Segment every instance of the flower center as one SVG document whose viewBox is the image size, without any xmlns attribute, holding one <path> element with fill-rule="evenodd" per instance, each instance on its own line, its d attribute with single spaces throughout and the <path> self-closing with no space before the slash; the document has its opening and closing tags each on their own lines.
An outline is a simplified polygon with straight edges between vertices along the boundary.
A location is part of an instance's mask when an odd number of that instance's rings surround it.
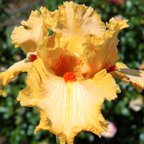
<svg viewBox="0 0 144 144">
<path fill-rule="evenodd" d="M 74 73 L 75 72 L 66 72 L 63 77 L 65 81 L 65 82 L 72 81 L 70 82 L 75 81 L 76 81 L 76 77 Z"/>
<path fill-rule="evenodd" d="M 67 53 L 63 53 L 65 54 L 61 55 L 58 61 L 54 66 L 53 69 L 55 73 L 57 76 L 66 77 L 66 79 L 65 77 L 66 81 L 69 80 L 73 79 L 72 80 L 76 79 L 73 77 L 75 77 L 74 74 L 75 69 L 80 63 L 80 59 L 76 56 L 73 54 Z"/>
</svg>

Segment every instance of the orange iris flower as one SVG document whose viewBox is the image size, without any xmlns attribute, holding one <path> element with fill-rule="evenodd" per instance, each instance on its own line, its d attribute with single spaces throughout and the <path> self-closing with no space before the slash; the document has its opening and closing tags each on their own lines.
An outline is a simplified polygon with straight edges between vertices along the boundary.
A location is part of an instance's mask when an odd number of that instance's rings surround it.
<svg viewBox="0 0 144 144">
<path fill-rule="evenodd" d="M 118 49 L 117 51 L 118 40 L 117 35 L 121 29 L 128 27 L 127 20 L 121 19 L 111 18 L 108 23 L 102 22 L 100 17 L 93 8 L 82 5 L 72 2 L 65 2 L 56 11 L 50 11 L 44 7 L 41 7 L 40 10 L 32 11 L 28 21 L 21 21 L 21 26 L 15 27 L 12 33 L 12 40 L 16 48 L 19 47 L 28 55 L 25 59 L 16 63 L 6 71 L 0 73 L 0 81 L 1 87 L 6 85 L 21 72 L 27 72 L 26 83 L 26 88 L 20 91 L 17 99 L 22 106 L 39 108 L 40 116 L 40 122 L 34 131 L 45 130 L 52 131 L 59 139 L 61 144 L 73 144 L 74 138 L 80 131 L 89 131 L 99 136 L 107 129 L 107 123 L 101 113 L 101 109 L 102 105 L 105 100 L 112 100 L 116 98 L 120 90 L 114 79 L 117 78 L 133 84 L 138 89 L 144 89 L 144 72 L 140 70 L 139 71 L 130 69 L 125 65 L 121 63 L 117 63 L 118 59 Z"/>
</svg>

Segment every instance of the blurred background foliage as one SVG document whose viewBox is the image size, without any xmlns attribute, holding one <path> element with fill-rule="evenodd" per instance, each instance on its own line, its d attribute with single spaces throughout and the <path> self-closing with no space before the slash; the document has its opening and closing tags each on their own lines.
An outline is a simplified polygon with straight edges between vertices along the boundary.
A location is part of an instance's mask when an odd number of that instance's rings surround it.
<svg viewBox="0 0 144 144">
<path fill-rule="evenodd" d="M 87 132 L 83 132 L 78 135 L 75 140 L 75 144 L 140 144 L 144 144 L 144 120 L 143 97 L 144 93 L 137 94 L 137 91 L 127 84 L 125 83 L 118 82 L 122 90 L 117 99 L 111 102 L 105 102 L 105 103 L 102 109 L 102 112 L 106 119 L 114 123 L 117 129 L 116 135 L 112 138 L 104 138 L 106 137 L 99 138 L 92 134 Z M 0 97 L 0 144 L 55 144 L 55 136 L 47 132 L 40 132 L 34 135 L 34 127 L 38 124 L 39 120 L 39 115 L 36 109 L 21 107 L 19 103 L 16 100 L 17 95 L 19 90 L 24 88 L 25 86 L 24 82 L 25 74 L 20 75 L 20 79 L 16 79 L 9 85 L 3 90 L 3 97 Z M 139 69 L 144 62 L 144 0 L 76 0 L 74 1 L 80 4 L 84 4 L 88 6 L 92 6 L 101 16 L 103 21 L 108 21 L 111 17 L 120 15 L 125 18 L 129 20 L 130 27 L 120 32 L 119 37 L 120 41 L 118 47 L 119 51 L 120 59 L 121 60 L 126 63 L 129 67 Z M 63 4 L 63 0 L 0 0 L 0 71 L 3 71 L 13 64 L 13 63 L 22 59 L 25 57 L 24 53 L 19 49 L 15 49 L 11 42 L 10 34 L 14 27 L 14 26 L 19 25 L 21 20 L 28 18 L 31 10 L 37 9 L 41 6 L 46 6 L 48 9 L 53 10 L 57 8 L 59 4 Z M 142 100 L 136 103 L 134 101 L 140 99 Z"/>
</svg>

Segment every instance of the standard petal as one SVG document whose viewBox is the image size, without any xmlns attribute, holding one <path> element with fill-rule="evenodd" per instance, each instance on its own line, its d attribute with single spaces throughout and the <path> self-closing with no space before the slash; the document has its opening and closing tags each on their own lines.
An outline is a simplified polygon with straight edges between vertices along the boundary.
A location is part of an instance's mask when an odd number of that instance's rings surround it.
<svg viewBox="0 0 144 144">
<path fill-rule="evenodd" d="M 108 24 L 107 22 L 107 26 L 108 30 L 106 30 L 103 36 L 99 38 L 92 36 L 89 38 L 87 40 L 84 44 L 84 56 L 85 60 L 89 67 L 90 72 L 87 73 L 91 76 L 92 76 L 97 72 L 105 68 L 108 69 L 116 63 L 119 58 L 118 55 L 117 44 L 118 46 L 118 40 L 117 36 L 120 30 L 124 28 L 128 27 L 127 22 L 126 20 L 118 20 L 114 18 L 113 18 L 111 19 L 110 20 Z"/>
<path fill-rule="evenodd" d="M 130 26 L 126 23 L 129 21 L 120 17 L 114 17 L 109 20 L 109 23 L 106 24 L 106 25 L 108 29 L 109 32 L 110 30 L 112 34 L 113 32 L 116 33 L 117 33 L 121 30 Z"/>
<path fill-rule="evenodd" d="M 56 29 L 57 22 L 55 17 L 52 11 L 50 11 L 45 7 L 41 7 L 40 10 L 41 14 L 43 18 L 43 22 L 44 26 L 47 30 L 50 30 L 55 31 Z"/>
<path fill-rule="evenodd" d="M 118 52 L 117 48 L 118 42 L 117 35 L 121 29 L 128 27 L 127 20 L 117 19 L 119 18 L 114 18 L 110 19 L 109 23 L 106 24 L 107 30 L 100 18 L 98 14 L 91 8 L 89 8 L 83 5 L 79 5 L 73 2 L 65 2 L 64 5 L 60 6 L 58 10 L 51 14 L 51 16 L 57 24 L 55 30 L 53 27 L 54 34 L 48 37 L 47 30 L 42 29 L 44 31 L 38 46 L 38 52 L 46 67 L 55 67 L 56 64 L 58 64 L 63 52 L 68 51 L 71 53 L 75 53 L 80 56 L 80 60 L 82 61 L 81 66 L 81 71 L 82 75 L 86 78 L 93 77 L 95 73 L 105 68 L 108 69 L 115 64 L 118 59 Z M 86 29 L 82 26 L 86 24 Z"/>
<path fill-rule="evenodd" d="M 33 63 L 33 67 L 29 72 L 27 78 L 27 87 L 19 93 L 18 99 L 23 106 L 34 106 L 39 108 L 41 113 L 41 120 L 39 126 L 37 126 L 36 131 L 41 130 L 48 130 L 59 136 L 61 141 L 66 141 L 70 144 L 74 142 L 74 137 L 81 131 L 89 131 L 94 133 L 100 136 L 101 132 L 106 130 L 107 124 L 103 117 L 101 113 L 101 108 L 104 100 L 106 99 L 110 100 L 115 98 L 118 91 L 118 88 L 113 79 L 111 75 L 106 73 L 106 69 L 96 74 L 93 79 L 77 81 L 73 82 L 65 82 L 63 78 L 55 76 L 49 73 L 45 68 L 41 60 L 39 59 Z"/>
<path fill-rule="evenodd" d="M 43 37 L 41 37 L 38 49 L 37 50 L 38 54 L 43 61 L 45 66 L 46 66 L 47 69 L 49 69 L 51 68 L 52 71 L 52 67 L 54 67 L 58 62 L 64 50 L 60 47 L 60 37 L 59 33 L 58 35 L 53 35 L 49 37 L 47 37 L 47 33 L 45 31 L 43 34 Z"/>
<path fill-rule="evenodd" d="M 68 36 L 77 35 L 82 36 L 90 34 L 95 35 L 98 37 L 102 36 L 105 30 L 105 25 L 101 20 L 100 16 L 95 12 L 93 8 L 89 7 L 87 7 L 84 5 L 78 5 L 77 3 L 71 2 L 65 2 L 63 5 L 59 6 L 58 10 L 55 11 L 55 16 L 57 20 L 57 29 L 62 32 L 63 32 L 64 35 Z"/>
<path fill-rule="evenodd" d="M 48 37 L 47 36 L 47 32 L 43 32 L 43 36 L 40 41 L 38 48 L 37 47 L 37 52 L 39 56 L 42 60 L 47 70 L 54 74 L 58 76 L 63 76 L 65 72 L 70 71 L 74 71 L 75 67 L 77 67 L 77 65 L 79 65 L 82 58 L 79 57 L 79 50 L 76 50 L 77 47 L 78 49 L 80 45 L 81 47 L 81 42 L 80 44 L 79 39 L 77 40 L 73 38 L 69 39 L 63 38 L 61 34 L 54 34 Z M 75 42 L 79 42 L 79 44 L 77 43 Z M 74 47 L 77 46 L 76 48 Z"/>
<path fill-rule="evenodd" d="M 144 89 L 144 71 L 142 70 L 138 70 L 130 69 L 124 64 L 120 62 L 119 61 L 116 65 L 115 73 L 114 71 L 112 74 L 113 76 L 126 82 L 130 82 L 137 90 L 141 90 Z"/>
<path fill-rule="evenodd" d="M 27 72 L 31 67 L 31 62 L 27 62 L 29 61 L 26 59 L 23 60 L 18 62 L 13 65 L 7 70 L 5 72 L 1 72 L 0 75 L 0 84 L 4 86 L 6 85 L 13 79 L 21 72 Z"/>
<path fill-rule="evenodd" d="M 12 41 L 15 45 L 15 47 L 20 47 L 26 52 L 34 52 L 36 49 L 39 38 L 41 36 L 43 23 L 43 18 L 40 12 L 40 11 L 35 10 L 37 11 L 32 11 L 30 16 L 28 20 L 26 21 L 22 21 L 21 24 L 23 26 L 15 27 L 12 33 L 12 37 L 11 35 Z"/>
<path fill-rule="evenodd" d="M 117 46 L 118 44 L 118 40 L 117 36 L 120 31 L 121 30 L 128 27 L 127 20 L 120 18 L 114 17 L 116 18 L 112 18 L 108 21 L 110 22 L 106 24 L 106 25 L 108 29 L 105 33 L 105 39 L 106 43 L 105 44 L 107 48 L 107 52 L 108 54 L 106 58 L 105 64 L 105 68 L 107 69 L 115 64 L 118 59 L 119 59 L 118 54 Z"/>
</svg>

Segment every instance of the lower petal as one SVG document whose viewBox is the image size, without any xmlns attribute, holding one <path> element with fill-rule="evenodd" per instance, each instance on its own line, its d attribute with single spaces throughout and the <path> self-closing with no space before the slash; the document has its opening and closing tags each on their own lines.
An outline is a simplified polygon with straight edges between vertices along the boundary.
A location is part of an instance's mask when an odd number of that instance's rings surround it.
<svg viewBox="0 0 144 144">
<path fill-rule="evenodd" d="M 125 64 L 119 62 L 119 63 L 116 64 L 116 70 L 117 71 L 113 72 L 113 74 L 115 77 L 120 79 L 126 82 L 130 82 L 137 90 L 141 90 L 144 89 L 144 71 L 140 70 L 129 69 Z"/>
<path fill-rule="evenodd" d="M 52 75 L 46 70 L 40 58 L 33 63 L 33 67 L 29 72 L 27 78 L 27 87 L 20 92 L 18 99 L 23 106 L 35 106 L 39 108 L 41 117 L 40 124 L 36 127 L 36 131 L 43 130 L 48 130 L 57 135 L 62 143 L 64 143 L 67 141 L 68 144 L 73 144 L 74 138 L 79 132 L 84 131 L 89 131 L 94 133 L 100 136 L 101 132 L 105 131 L 107 127 L 107 123 L 103 117 L 101 113 L 101 108 L 104 101 L 106 99 L 110 100 L 116 97 L 117 90 L 117 86 L 114 81 L 111 75 L 106 73 L 105 70 L 98 72 L 93 79 L 84 80 L 71 82 L 65 82 L 63 78 Z"/>
<path fill-rule="evenodd" d="M 0 84 L 4 86 L 6 85 L 13 79 L 21 72 L 27 72 L 31 67 L 31 63 L 26 60 L 28 59 L 24 59 L 24 60 L 18 62 L 13 65 L 7 70 L 5 72 L 1 72 L 0 75 Z"/>
</svg>

